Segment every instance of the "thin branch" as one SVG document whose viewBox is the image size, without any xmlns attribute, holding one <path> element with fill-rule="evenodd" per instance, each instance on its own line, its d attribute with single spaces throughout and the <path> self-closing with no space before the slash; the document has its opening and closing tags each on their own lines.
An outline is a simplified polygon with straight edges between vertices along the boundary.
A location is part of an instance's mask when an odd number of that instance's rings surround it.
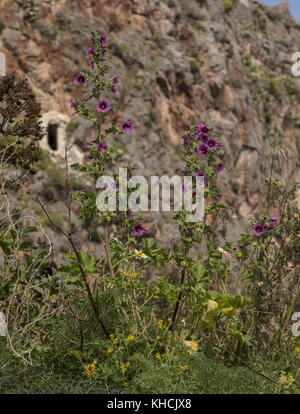
<svg viewBox="0 0 300 414">
<path fill-rule="evenodd" d="M 109 338 L 109 332 L 101 318 L 96 304 L 91 291 L 87 280 L 87 276 L 82 266 L 80 254 L 73 241 L 71 234 L 67 233 L 52 220 L 44 206 L 37 196 L 37 200 L 43 210 L 49 221 L 55 229 L 66 237 L 70 244 L 75 254 L 76 259 L 79 270 L 85 285 L 89 300 L 91 304 L 96 319 L 107 338 Z"/>
</svg>

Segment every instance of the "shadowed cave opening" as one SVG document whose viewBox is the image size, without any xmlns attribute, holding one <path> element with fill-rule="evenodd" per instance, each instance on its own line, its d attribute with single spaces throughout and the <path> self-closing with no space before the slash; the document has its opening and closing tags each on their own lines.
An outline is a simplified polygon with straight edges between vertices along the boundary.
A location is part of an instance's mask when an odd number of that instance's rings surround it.
<svg viewBox="0 0 300 414">
<path fill-rule="evenodd" d="M 58 149 L 58 138 L 57 140 L 58 125 L 53 123 L 49 124 L 48 125 L 48 144 L 51 149 L 55 151 Z"/>
</svg>

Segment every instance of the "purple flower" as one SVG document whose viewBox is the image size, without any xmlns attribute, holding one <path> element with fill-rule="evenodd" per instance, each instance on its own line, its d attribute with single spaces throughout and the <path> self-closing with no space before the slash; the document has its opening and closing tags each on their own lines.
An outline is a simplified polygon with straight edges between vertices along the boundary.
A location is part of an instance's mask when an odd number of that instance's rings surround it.
<svg viewBox="0 0 300 414">
<path fill-rule="evenodd" d="M 106 99 L 102 99 L 104 100 L 99 100 L 97 103 L 97 110 L 100 112 L 106 113 L 107 112 L 111 109 L 111 107 L 109 103 Z"/>
<path fill-rule="evenodd" d="M 213 138 L 208 138 L 206 144 L 210 150 L 214 150 L 218 148 L 219 141 L 217 140 L 219 139 Z"/>
<path fill-rule="evenodd" d="M 127 217 L 132 217 L 133 216 L 133 212 L 129 209 L 129 211 L 128 209 L 126 213 Z"/>
<path fill-rule="evenodd" d="M 206 174 L 201 170 L 200 170 L 196 172 L 196 176 L 203 176 Z"/>
<path fill-rule="evenodd" d="M 119 76 L 115 76 L 113 80 L 114 83 L 113 84 L 111 90 L 114 93 L 116 93 L 118 89 L 118 85 L 120 80 L 120 77 Z"/>
<path fill-rule="evenodd" d="M 274 230 L 276 226 L 277 222 L 277 218 L 276 216 L 272 216 L 270 222 L 268 229 L 269 230 Z"/>
<path fill-rule="evenodd" d="M 70 100 L 69 99 L 70 107 L 76 110 L 77 110 L 76 103 L 76 99 L 72 98 Z"/>
<path fill-rule="evenodd" d="M 208 148 L 206 144 L 203 144 L 195 148 L 195 153 L 196 151 L 199 155 L 204 156 L 206 157 L 208 154 L 209 149 Z"/>
<path fill-rule="evenodd" d="M 71 115 L 75 115 L 79 112 L 76 105 L 76 99 L 72 98 L 69 100 L 70 106 L 72 109 L 75 109 L 75 112 Z"/>
<path fill-rule="evenodd" d="M 121 127 L 122 131 L 122 132 L 127 133 L 129 133 L 131 131 L 132 127 L 132 122 L 130 119 L 124 122 L 123 123 Z"/>
<path fill-rule="evenodd" d="M 75 80 L 78 83 L 76 84 L 82 85 L 84 84 L 86 80 L 84 75 L 80 73 L 76 75 Z"/>
<path fill-rule="evenodd" d="M 103 47 L 107 47 L 108 45 L 108 38 L 105 34 L 101 34 L 99 39 L 100 43 L 101 46 Z"/>
<path fill-rule="evenodd" d="M 264 223 L 260 222 L 256 223 L 252 228 L 252 233 L 256 235 L 256 236 L 260 236 L 260 235 L 264 234 L 266 229 Z"/>
<path fill-rule="evenodd" d="M 93 54 L 95 49 L 94 47 L 90 47 L 89 49 L 88 47 L 87 54 Z"/>
<path fill-rule="evenodd" d="M 199 138 L 203 143 L 207 144 L 208 140 L 209 140 L 208 135 L 204 134 L 201 134 L 200 133 Z"/>
<path fill-rule="evenodd" d="M 104 49 L 102 51 L 101 61 L 107 61 L 107 57 L 106 59 L 105 55 L 107 51 L 108 50 Z"/>
<path fill-rule="evenodd" d="M 217 164 L 215 168 L 216 172 L 220 172 L 224 169 L 225 165 L 224 162 L 219 162 L 221 163 Z"/>
<path fill-rule="evenodd" d="M 208 128 L 209 127 L 203 124 L 199 124 L 198 126 L 197 124 L 197 132 L 199 133 L 206 134 L 211 130 Z"/>
<path fill-rule="evenodd" d="M 107 150 L 107 144 L 104 142 L 99 142 L 98 145 L 98 149 L 100 153 L 105 153 Z"/>
<path fill-rule="evenodd" d="M 149 231 L 149 228 L 142 226 L 144 225 L 140 222 L 137 222 L 136 224 L 135 222 L 131 228 L 132 232 L 135 237 L 140 237 L 147 231 Z"/>
<path fill-rule="evenodd" d="M 236 248 L 240 250 L 241 251 L 242 251 L 246 250 L 247 246 L 246 245 L 241 243 L 242 242 L 237 242 L 236 244 Z"/>
<path fill-rule="evenodd" d="M 94 70 L 94 64 L 92 60 L 92 59 L 91 55 L 88 59 L 88 63 L 91 70 Z"/>
</svg>

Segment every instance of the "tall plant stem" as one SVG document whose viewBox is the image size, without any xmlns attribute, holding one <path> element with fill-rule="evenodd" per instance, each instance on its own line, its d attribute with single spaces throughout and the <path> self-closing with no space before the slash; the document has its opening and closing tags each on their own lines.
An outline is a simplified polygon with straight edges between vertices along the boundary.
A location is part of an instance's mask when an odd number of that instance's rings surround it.
<svg viewBox="0 0 300 414">
<path fill-rule="evenodd" d="M 61 233 L 66 237 L 72 248 L 75 254 L 76 260 L 82 279 L 84 283 L 91 306 L 96 319 L 105 335 L 109 340 L 109 332 L 101 318 L 99 311 L 95 302 L 88 283 L 87 280 L 87 276 L 82 266 L 80 254 L 77 248 L 74 243 L 71 233 L 66 232 L 53 222 L 47 211 L 44 206 L 41 202 L 37 196 L 37 200 L 43 210 L 49 221 L 55 229 Z"/>
<path fill-rule="evenodd" d="M 171 324 L 169 328 L 170 331 L 174 329 L 176 324 L 180 308 L 181 301 L 182 297 L 182 291 L 181 291 L 178 296 L 175 306 L 172 318 L 172 320 Z M 181 287 L 184 283 L 185 279 L 186 268 L 184 267 L 181 272 L 181 281 L 180 283 Z"/>
<path fill-rule="evenodd" d="M 111 260 L 109 242 L 108 225 L 105 226 L 104 235 L 104 246 L 106 254 L 108 264 L 110 273 L 113 278 L 115 277 L 115 275 L 113 267 Z"/>
</svg>

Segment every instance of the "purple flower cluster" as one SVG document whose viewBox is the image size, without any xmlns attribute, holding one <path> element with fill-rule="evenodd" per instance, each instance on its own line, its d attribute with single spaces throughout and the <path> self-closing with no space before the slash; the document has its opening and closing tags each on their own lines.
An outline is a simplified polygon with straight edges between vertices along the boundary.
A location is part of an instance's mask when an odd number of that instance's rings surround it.
<svg viewBox="0 0 300 414">
<path fill-rule="evenodd" d="M 197 154 L 208 159 L 208 163 L 213 166 L 216 173 L 220 172 L 224 169 L 225 165 L 219 158 L 215 156 L 213 157 L 209 156 L 214 154 L 216 150 L 223 146 L 220 142 L 218 138 L 212 136 L 213 129 L 204 124 L 199 124 L 195 126 L 190 128 L 189 128 L 185 134 L 181 136 L 183 143 L 183 147 L 186 148 L 187 154 L 190 155 L 190 148 Z M 205 167 L 203 172 L 201 168 L 204 176 L 205 171 Z M 202 168 L 201 165 L 198 167 Z"/>
</svg>

